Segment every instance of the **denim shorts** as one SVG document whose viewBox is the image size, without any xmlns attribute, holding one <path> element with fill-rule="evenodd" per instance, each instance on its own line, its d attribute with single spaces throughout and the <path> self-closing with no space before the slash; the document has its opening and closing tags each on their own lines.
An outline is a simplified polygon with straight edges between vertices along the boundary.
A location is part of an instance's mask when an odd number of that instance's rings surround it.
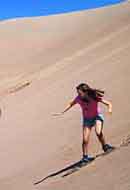
<svg viewBox="0 0 130 190">
<path fill-rule="evenodd" d="M 91 127 L 95 126 L 97 120 L 101 121 L 103 125 L 104 119 L 104 118 L 102 114 L 101 114 L 97 115 L 97 116 L 93 118 L 88 118 L 90 119 L 86 118 L 83 118 L 83 127 Z"/>
</svg>

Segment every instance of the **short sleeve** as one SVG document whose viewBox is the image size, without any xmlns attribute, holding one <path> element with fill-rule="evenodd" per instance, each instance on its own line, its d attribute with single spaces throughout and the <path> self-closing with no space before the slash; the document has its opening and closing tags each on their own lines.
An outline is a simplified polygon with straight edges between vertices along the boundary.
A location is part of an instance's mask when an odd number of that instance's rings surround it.
<svg viewBox="0 0 130 190">
<path fill-rule="evenodd" d="M 79 103 L 79 97 L 77 96 L 78 97 L 74 98 L 75 99 L 71 102 L 73 105 Z"/>
<path fill-rule="evenodd" d="M 97 102 L 102 102 L 102 97 L 97 97 Z"/>
</svg>

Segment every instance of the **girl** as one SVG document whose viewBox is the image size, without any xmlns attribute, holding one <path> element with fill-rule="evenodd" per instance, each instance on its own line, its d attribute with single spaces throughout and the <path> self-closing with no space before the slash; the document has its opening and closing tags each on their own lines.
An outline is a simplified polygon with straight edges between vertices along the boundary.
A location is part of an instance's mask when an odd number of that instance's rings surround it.
<svg viewBox="0 0 130 190">
<path fill-rule="evenodd" d="M 114 148 L 110 145 L 108 143 L 107 145 L 102 131 L 103 129 L 103 127 L 104 119 L 99 108 L 98 102 L 100 102 L 107 106 L 108 108 L 108 112 L 111 113 L 112 113 L 112 104 L 109 102 L 103 99 L 104 93 L 104 91 L 92 88 L 88 85 L 84 83 L 82 83 L 76 87 L 78 95 L 69 105 L 64 111 L 58 114 L 55 114 L 55 116 L 57 115 L 61 115 L 68 111 L 73 106 L 78 103 L 81 107 L 83 116 L 83 139 L 82 148 L 83 154 L 82 161 L 85 162 L 91 161 L 94 158 L 89 156 L 88 155 L 88 147 L 90 136 L 91 131 L 94 126 L 95 126 L 95 131 L 99 141 L 101 143 L 103 151 L 105 152 Z"/>
</svg>

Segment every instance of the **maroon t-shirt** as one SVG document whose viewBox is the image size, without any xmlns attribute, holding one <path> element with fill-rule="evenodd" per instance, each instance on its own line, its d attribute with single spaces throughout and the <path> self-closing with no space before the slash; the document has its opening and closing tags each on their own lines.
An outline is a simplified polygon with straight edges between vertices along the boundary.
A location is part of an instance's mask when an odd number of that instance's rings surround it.
<svg viewBox="0 0 130 190">
<path fill-rule="evenodd" d="M 85 118 L 89 118 L 87 119 L 95 117 L 99 114 L 100 114 L 101 110 L 98 104 L 98 102 L 101 102 L 102 98 L 97 98 L 97 100 L 95 100 L 91 98 L 90 99 L 88 103 L 84 102 L 81 98 L 82 97 L 78 96 L 74 99 L 74 103 L 77 104 L 77 102 L 80 106 L 82 110 L 83 116 Z"/>
</svg>

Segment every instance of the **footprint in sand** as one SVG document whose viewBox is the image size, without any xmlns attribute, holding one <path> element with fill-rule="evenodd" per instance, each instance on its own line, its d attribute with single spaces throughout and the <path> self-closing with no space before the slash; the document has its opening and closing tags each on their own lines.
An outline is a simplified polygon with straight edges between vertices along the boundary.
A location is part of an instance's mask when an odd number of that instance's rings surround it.
<svg viewBox="0 0 130 190">
<path fill-rule="evenodd" d="M 127 137 L 123 139 L 120 146 L 128 146 L 130 143 L 130 135 L 127 136 Z"/>
</svg>

